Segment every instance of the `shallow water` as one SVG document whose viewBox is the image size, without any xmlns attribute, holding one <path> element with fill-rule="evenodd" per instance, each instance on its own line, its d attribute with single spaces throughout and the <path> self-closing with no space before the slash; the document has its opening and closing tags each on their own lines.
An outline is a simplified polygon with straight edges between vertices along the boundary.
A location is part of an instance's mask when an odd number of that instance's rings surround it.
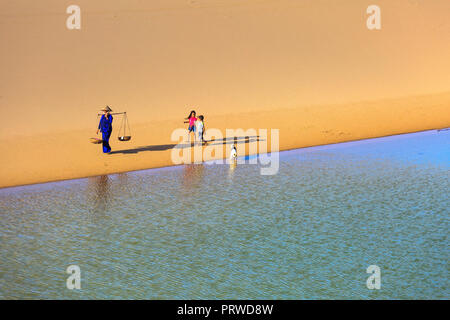
<svg viewBox="0 0 450 320">
<path fill-rule="evenodd" d="M 259 165 L 242 164 L 233 168 L 228 165 L 204 164 L 174 167 L 6 189 L 0 190 L 0 298 L 129 299 L 307 299 L 323 298 L 369 299 L 449 298 L 449 225 L 450 131 L 431 131 L 413 134 L 290 151 L 280 153 L 280 169 L 278 175 L 261 176 Z M 66 267 L 74 264 L 81 268 L 81 290 L 66 289 Z M 381 290 L 369 290 L 366 285 L 368 265 L 378 265 L 381 270 Z"/>
</svg>

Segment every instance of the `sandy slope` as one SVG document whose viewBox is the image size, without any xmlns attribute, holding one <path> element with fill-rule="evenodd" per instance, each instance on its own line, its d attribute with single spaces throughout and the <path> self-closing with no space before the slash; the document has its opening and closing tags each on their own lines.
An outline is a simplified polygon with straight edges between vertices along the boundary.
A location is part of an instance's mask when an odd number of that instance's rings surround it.
<svg viewBox="0 0 450 320">
<path fill-rule="evenodd" d="M 133 138 L 128 142 L 118 142 L 115 131 L 111 140 L 113 153 L 109 155 L 102 154 L 100 145 L 89 144 L 88 138 L 95 135 L 95 129 L 63 132 L 56 134 L 45 134 L 28 137 L 0 140 L 0 159 L 0 187 L 82 177 L 171 165 L 173 165 L 171 155 L 174 145 L 180 141 L 171 141 L 172 131 L 177 128 L 185 128 L 181 119 L 173 119 L 169 121 L 154 122 L 132 126 Z M 230 114 L 206 118 L 207 131 L 213 128 L 221 129 L 224 136 L 227 128 L 257 129 L 280 129 L 280 150 L 323 144 L 437 128 L 450 127 L 450 93 L 438 95 L 355 103 L 351 104 L 302 107 L 293 109 L 280 109 L 276 111 Z M 238 154 L 247 154 L 250 150 L 249 143 L 258 144 L 251 138 L 247 144 L 242 136 L 238 138 Z M 215 141 L 223 148 L 223 155 L 229 154 L 230 144 Z M 270 151 L 271 141 L 269 135 L 267 144 Z M 207 132 L 206 138 L 211 139 Z"/>
<path fill-rule="evenodd" d="M 369 31 L 366 27 L 366 7 L 375 1 L 287 0 L 77 0 L 82 12 L 82 30 L 71 31 L 66 28 L 66 9 L 73 0 L 0 1 L 0 36 L 3 44 L 0 56 L 0 187 L 161 166 L 170 164 L 170 148 L 160 146 L 171 144 L 170 135 L 174 128 L 183 127 L 182 119 L 193 106 L 207 117 L 207 126 L 218 128 L 280 128 L 281 149 L 450 126 L 449 94 L 450 86 L 450 2 L 446 0 L 376 0 L 382 11 L 382 31 Z M 116 153 L 105 157 L 96 146 L 86 141 L 95 131 L 95 113 L 104 104 L 110 104 L 116 110 L 129 112 L 134 138 L 128 143 L 113 142 L 113 150 L 142 148 L 139 152 Z M 367 103 L 351 103 L 354 101 L 375 101 Z"/>
</svg>

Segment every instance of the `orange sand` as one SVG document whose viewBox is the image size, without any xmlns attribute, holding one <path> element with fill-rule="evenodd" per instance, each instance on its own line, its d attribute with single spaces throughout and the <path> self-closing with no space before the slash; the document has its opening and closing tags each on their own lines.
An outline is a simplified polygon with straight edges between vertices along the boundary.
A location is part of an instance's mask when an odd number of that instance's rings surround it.
<svg viewBox="0 0 450 320">
<path fill-rule="evenodd" d="M 113 154 L 105 155 L 101 152 L 101 145 L 90 144 L 88 138 L 95 136 L 95 129 L 63 132 L 56 134 L 45 134 L 29 137 L 0 140 L 1 165 L 0 182 L 1 187 L 83 177 L 172 165 L 171 154 L 173 145 L 179 142 L 170 140 L 173 128 L 185 128 L 180 119 L 167 121 L 147 123 L 132 126 L 133 138 L 128 142 L 118 142 L 114 130 L 111 140 Z M 280 150 L 396 134 L 436 128 L 442 128 L 450 126 L 450 93 L 439 95 L 350 104 L 338 106 L 334 105 L 305 107 L 272 111 L 223 115 L 208 118 L 206 122 L 207 128 L 219 128 L 225 136 L 225 128 L 256 128 L 280 129 Z M 238 144 L 238 153 L 242 155 L 249 152 L 249 147 L 244 148 L 244 144 Z M 230 144 L 224 146 L 224 154 L 229 154 Z M 268 145 L 270 151 L 270 135 Z"/>
<path fill-rule="evenodd" d="M 72 1 L 54 0 L 32 1 L 0 1 L 0 35 L 4 44 L 0 56 L 0 187 L 82 177 L 171 165 L 171 132 L 177 128 L 184 128 L 183 119 L 192 107 L 206 116 L 206 128 L 275 128 L 280 129 L 280 150 L 450 126 L 450 2 L 446 0 L 424 1 L 353 0 L 345 1 L 318 0 L 314 1 L 274 0 L 118 0 L 76 1 L 82 12 L 82 30 L 67 30 L 65 23 L 68 16 L 65 11 Z M 108 103 L 116 111 L 128 111 L 134 137 L 129 143 L 116 140 L 119 123 L 117 116 L 111 144 L 114 151 L 129 150 L 104 156 L 99 145 L 90 144 L 88 138 L 95 136 L 97 110 Z M 382 9 L 382 31 L 369 31 L 365 24 L 367 5 L 377 3 Z"/>
</svg>

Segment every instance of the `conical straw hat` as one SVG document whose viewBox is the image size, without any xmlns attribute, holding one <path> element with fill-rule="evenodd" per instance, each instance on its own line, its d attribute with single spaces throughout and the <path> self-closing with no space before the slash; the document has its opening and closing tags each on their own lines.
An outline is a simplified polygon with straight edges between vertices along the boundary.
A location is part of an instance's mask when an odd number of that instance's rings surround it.
<svg viewBox="0 0 450 320">
<path fill-rule="evenodd" d="M 109 112 L 114 111 L 108 106 L 107 106 L 103 108 L 99 111 L 104 111 Z"/>
</svg>

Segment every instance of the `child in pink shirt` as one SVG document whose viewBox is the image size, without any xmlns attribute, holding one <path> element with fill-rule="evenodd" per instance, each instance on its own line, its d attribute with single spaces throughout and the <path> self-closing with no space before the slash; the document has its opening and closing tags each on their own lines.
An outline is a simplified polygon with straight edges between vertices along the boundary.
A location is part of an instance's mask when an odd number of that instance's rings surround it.
<svg viewBox="0 0 450 320">
<path fill-rule="evenodd" d="M 184 119 L 189 121 L 184 121 L 184 123 L 189 123 L 188 128 L 188 141 L 190 141 L 190 133 L 193 132 L 194 132 L 194 141 L 196 141 L 195 134 L 195 123 L 197 120 L 196 116 L 196 112 L 193 110 L 192 110 L 187 118 Z"/>
</svg>

